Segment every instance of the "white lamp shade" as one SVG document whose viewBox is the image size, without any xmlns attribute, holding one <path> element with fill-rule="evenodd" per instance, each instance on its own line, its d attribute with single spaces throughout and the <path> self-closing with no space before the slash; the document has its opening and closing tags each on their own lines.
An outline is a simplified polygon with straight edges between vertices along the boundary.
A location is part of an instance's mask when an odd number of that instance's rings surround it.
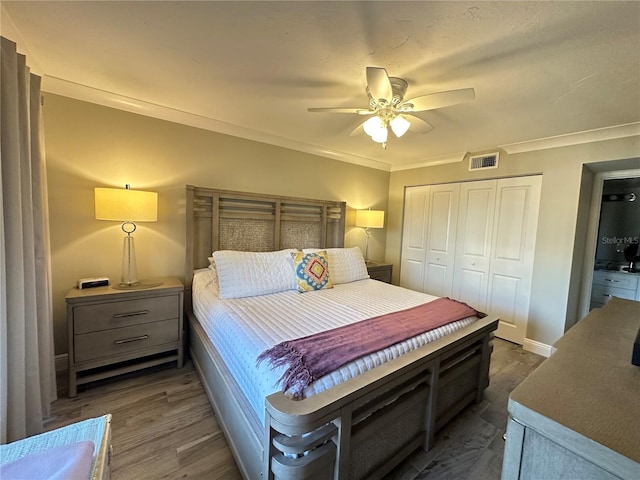
<svg viewBox="0 0 640 480">
<path fill-rule="evenodd" d="M 365 133 L 371 137 L 377 134 L 381 129 L 385 129 L 381 118 L 377 116 L 373 116 L 364 122 L 362 126 Z"/>
<path fill-rule="evenodd" d="M 371 137 L 374 142 L 380 143 L 384 143 L 387 141 L 388 135 L 388 130 L 386 127 L 382 127 L 382 128 L 376 131 L 372 137 Z"/>
<path fill-rule="evenodd" d="M 395 116 L 390 123 L 391 128 L 395 135 L 399 138 L 403 136 L 408 130 L 410 126 L 410 122 L 402 116 Z"/>
<path fill-rule="evenodd" d="M 157 221 L 157 192 L 151 192 L 127 189 L 103 188 L 95 188 L 95 219 L 101 220 L 143 222 L 153 222 Z"/>
<path fill-rule="evenodd" d="M 370 228 L 384 228 L 384 211 L 378 210 L 356 210 L 356 220 L 355 224 L 357 227 Z"/>
</svg>

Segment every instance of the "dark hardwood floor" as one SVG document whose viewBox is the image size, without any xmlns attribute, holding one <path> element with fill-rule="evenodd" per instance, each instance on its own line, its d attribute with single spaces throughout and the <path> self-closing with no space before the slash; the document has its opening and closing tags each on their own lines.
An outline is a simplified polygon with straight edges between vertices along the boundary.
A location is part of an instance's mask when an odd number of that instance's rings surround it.
<svg viewBox="0 0 640 480">
<path fill-rule="evenodd" d="M 67 398 L 65 378 L 59 378 L 60 399 L 53 403 L 52 417 L 45 426 L 48 430 L 107 413 L 112 413 L 112 446 L 111 479 L 116 480 L 173 479 L 241 479 L 225 439 L 191 362 L 187 362 L 182 369 L 161 366 L 79 387 L 78 397 Z M 431 479 L 500 479 L 504 443 L 502 438 L 507 422 L 506 404 L 510 391 L 543 361 L 543 357 L 522 350 L 520 346 L 496 338 L 491 365 L 491 383 L 482 402 L 468 408 L 439 432 L 435 447 L 430 452 L 418 451 L 387 477 L 392 480 Z"/>
</svg>

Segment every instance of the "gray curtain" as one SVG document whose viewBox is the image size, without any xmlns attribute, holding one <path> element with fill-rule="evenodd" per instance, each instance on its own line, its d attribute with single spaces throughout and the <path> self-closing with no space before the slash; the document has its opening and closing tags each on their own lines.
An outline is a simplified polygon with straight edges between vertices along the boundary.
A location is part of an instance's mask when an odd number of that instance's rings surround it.
<svg viewBox="0 0 640 480">
<path fill-rule="evenodd" d="M 40 86 L 40 77 L 31 74 L 24 56 L 17 53 L 16 44 L 2 37 L 1 42 L 0 95 L 0 261 L 0 443 L 5 443 L 41 432 L 43 419 L 50 415 L 50 403 L 56 399 L 55 360 L 53 346 L 53 333 L 50 270 L 48 213 Z"/>
</svg>

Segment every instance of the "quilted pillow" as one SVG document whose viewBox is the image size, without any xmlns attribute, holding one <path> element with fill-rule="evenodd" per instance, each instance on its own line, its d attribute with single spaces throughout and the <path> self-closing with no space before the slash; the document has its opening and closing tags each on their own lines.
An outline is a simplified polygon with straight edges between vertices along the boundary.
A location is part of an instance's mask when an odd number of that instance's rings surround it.
<svg viewBox="0 0 640 480">
<path fill-rule="evenodd" d="M 293 259 L 296 276 L 297 287 L 299 292 L 307 292 L 316 290 L 333 288 L 330 278 L 329 264 L 325 250 L 314 253 L 307 253 L 299 252 L 291 254 Z"/>
<path fill-rule="evenodd" d="M 329 248 L 323 251 L 327 252 L 330 268 L 331 281 L 334 285 L 353 282 L 359 280 L 370 278 L 366 266 L 363 256 L 359 247 L 352 247 L 350 248 Z M 303 252 L 306 253 L 316 252 L 320 249 L 304 249 Z"/>
<path fill-rule="evenodd" d="M 219 298 L 224 299 L 240 298 L 263 295 L 296 289 L 295 277 L 291 253 L 298 251 L 292 249 L 270 252 L 245 252 L 225 250 L 212 253 L 216 266 L 219 288 Z"/>
</svg>

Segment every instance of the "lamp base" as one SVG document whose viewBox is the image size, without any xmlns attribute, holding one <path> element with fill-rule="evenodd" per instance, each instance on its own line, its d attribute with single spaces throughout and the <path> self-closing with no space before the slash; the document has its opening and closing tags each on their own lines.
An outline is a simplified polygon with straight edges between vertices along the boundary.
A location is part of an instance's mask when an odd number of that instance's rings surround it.
<svg viewBox="0 0 640 480">
<path fill-rule="evenodd" d="M 139 290 L 151 288 L 159 286 L 164 283 L 161 281 L 154 282 L 144 281 L 140 281 L 142 282 L 137 282 L 129 284 L 125 283 L 120 283 L 116 285 L 112 285 L 112 289 L 123 290 Z"/>
<path fill-rule="evenodd" d="M 369 238 L 371 234 L 369 228 L 365 228 L 365 254 L 364 258 L 365 260 L 365 264 L 369 262 L 368 252 L 369 246 Z"/>
</svg>

